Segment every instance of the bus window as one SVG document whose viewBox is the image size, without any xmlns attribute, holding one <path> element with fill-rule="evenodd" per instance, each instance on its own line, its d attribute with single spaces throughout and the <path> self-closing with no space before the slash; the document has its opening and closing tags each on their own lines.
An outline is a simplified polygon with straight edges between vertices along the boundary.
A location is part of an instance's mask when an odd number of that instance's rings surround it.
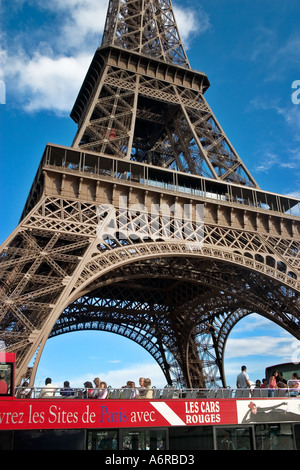
<svg viewBox="0 0 300 470">
<path fill-rule="evenodd" d="M 252 432 L 250 427 L 240 427 L 236 428 L 230 427 L 218 427 L 215 429 L 216 433 L 216 446 L 217 450 L 252 450 L 253 448 Z"/>
<path fill-rule="evenodd" d="M 293 435 L 292 424 L 288 423 L 283 423 L 281 424 L 260 424 L 255 426 L 256 450 L 294 450 Z"/>
<path fill-rule="evenodd" d="M 119 434 L 117 430 L 102 430 L 98 429 L 100 430 L 88 431 L 87 446 L 88 450 L 119 450 Z"/>
<path fill-rule="evenodd" d="M 1 429 L 0 434 L 0 450 L 12 450 L 13 448 L 13 432 L 12 430 L 6 431 L 2 431 Z"/>
<path fill-rule="evenodd" d="M 146 429 L 138 430 L 132 429 L 122 431 L 122 450 L 166 450 L 166 429 Z"/>
<path fill-rule="evenodd" d="M 8 363 L 4 364 L 5 363 L 0 363 L 0 396 L 10 396 L 12 395 L 13 377 L 13 364 Z"/>
<path fill-rule="evenodd" d="M 299 450 L 300 450 L 300 424 L 296 424 L 295 426 L 294 424 L 295 441 L 296 449 Z"/>
<path fill-rule="evenodd" d="M 213 450 L 213 430 L 212 426 L 188 426 L 184 427 L 173 427 L 169 428 L 169 446 L 170 450 Z"/>
<path fill-rule="evenodd" d="M 14 431 L 14 441 L 13 450 L 84 450 L 85 446 L 85 440 L 86 434 L 84 429 L 70 430 L 61 429 L 59 430 L 34 430 Z"/>
</svg>

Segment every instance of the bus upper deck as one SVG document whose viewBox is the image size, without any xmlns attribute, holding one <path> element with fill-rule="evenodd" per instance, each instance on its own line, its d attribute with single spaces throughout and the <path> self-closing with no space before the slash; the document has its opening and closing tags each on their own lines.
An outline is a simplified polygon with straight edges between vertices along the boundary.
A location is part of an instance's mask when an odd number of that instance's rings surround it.
<svg viewBox="0 0 300 470">
<path fill-rule="evenodd" d="M 14 362 L 0 361 L 0 367 L 6 378 L 7 388 L 0 398 L 0 449 L 57 449 L 156 450 L 177 450 L 234 449 L 300 449 L 300 395 L 292 395 L 292 389 L 288 387 L 273 396 L 268 396 L 268 389 L 216 389 L 211 390 L 197 389 L 171 389 L 153 390 L 153 397 L 148 399 L 133 399 L 130 394 L 132 389 L 112 389 L 106 399 L 97 399 L 87 398 L 85 389 L 73 389 L 73 395 L 67 396 L 61 395 L 62 389 L 47 390 L 52 396 L 41 395 L 41 389 L 14 387 L 13 368 Z"/>
</svg>

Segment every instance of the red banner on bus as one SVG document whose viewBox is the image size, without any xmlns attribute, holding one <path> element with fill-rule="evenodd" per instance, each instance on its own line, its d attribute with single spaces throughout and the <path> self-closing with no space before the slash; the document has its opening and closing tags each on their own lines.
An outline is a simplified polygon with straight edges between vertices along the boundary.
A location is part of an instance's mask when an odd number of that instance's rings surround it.
<svg viewBox="0 0 300 470">
<path fill-rule="evenodd" d="M 20 399 L 21 400 L 2 401 L 0 405 L 0 429 L 53 429 L 98 428 L 142 427 L 149 426 L 153 427 L 170 426 L 212 425 L 237 424 L 237 410 L 235 400 L 170 400 L 166 401 L 160 400 L 97 400 L 71 399 L 36 399 L 32 400 Z"/>
</svg>

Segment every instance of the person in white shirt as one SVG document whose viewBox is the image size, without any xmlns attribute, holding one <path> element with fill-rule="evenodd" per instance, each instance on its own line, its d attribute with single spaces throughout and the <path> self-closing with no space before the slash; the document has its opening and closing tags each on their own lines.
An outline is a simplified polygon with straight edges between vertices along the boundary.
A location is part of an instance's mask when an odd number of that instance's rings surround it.
<svg viewBox="0 0 300 470">
<path fill-rule="evenodd" d="M 249 375 L 248 377 L 246 366 L 242 366 L 241 368 L 241 372 L 238 374 L 236 384 L 237 388 L 250 388 L 250 386 Z"/>
<path fill-rule="evenodd" d="M 53 384 L 52 383 L 52 379 L 50 378 L 46 378 L 45 383 L 45 387 L 42 388 L 39 395 L 39 398 L 52 397 L 54 396 L 57 389 L 57 386 Z"/>
</svg>

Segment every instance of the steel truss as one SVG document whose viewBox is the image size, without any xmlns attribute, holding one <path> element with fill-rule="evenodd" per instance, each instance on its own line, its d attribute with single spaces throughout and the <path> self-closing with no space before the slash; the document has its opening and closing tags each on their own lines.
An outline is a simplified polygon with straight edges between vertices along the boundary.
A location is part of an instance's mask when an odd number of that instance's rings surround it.
<svg viewBox="0 0 300 470">
<path fill-rule="evenodd" d="M 102 46 L 96 52 L 71 114 L 79 126 L 72 147 L 47 145 L 18 226 L 1 247 L 0 268 L 0 314 L 1 348 L 17 353 L 17 384 L 28 374 L 28 366 L 34 357 L 31 379 L 32 385 L 40 358 L 47 338 L 68 332 L 89 329 L 112 332 L 127 337 L 145 348 L 159 364 L 169 385 L 176 383 L 190 387 L 225 386 L 224 353 L 229 333 L 239 320 L 255 312 L 273 321 L 299 339 L 300 249 L 300 219 L 295 213 L 299 200 L 261 191 L 226 136 L 204 97 L 209 82 L 205 74 L 191 70 L 179 36 L 171 2 L 166 0 L 110 0 Z"/>
</svg>

